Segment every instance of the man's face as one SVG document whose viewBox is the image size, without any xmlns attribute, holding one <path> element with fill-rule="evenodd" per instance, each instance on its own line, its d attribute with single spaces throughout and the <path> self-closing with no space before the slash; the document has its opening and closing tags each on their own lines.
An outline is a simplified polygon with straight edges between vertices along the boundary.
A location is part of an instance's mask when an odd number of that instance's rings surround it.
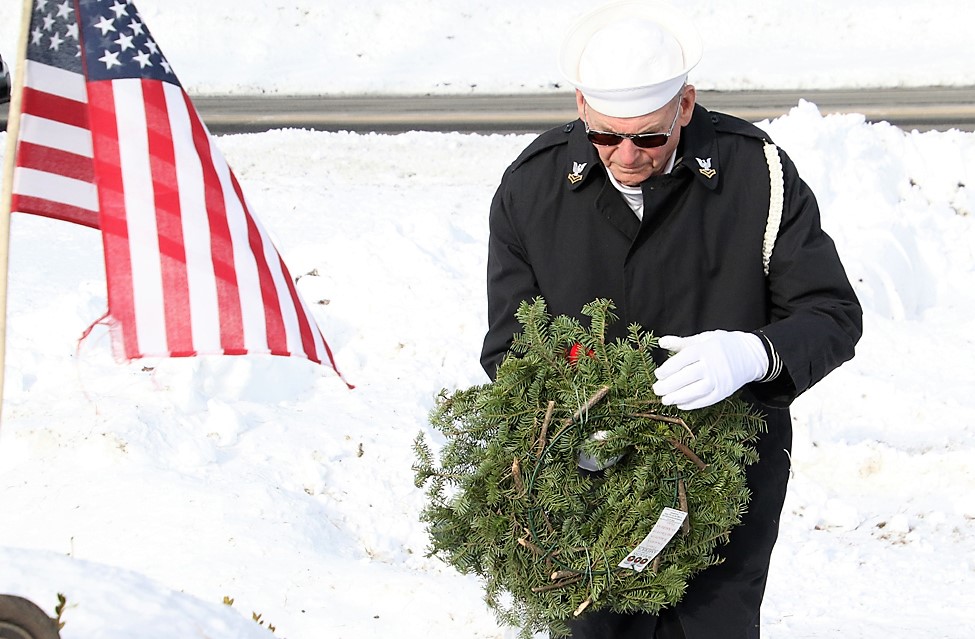
<svg viewBox="0 0 975 639">
<path fill-rule="evenodd" d="M 594 145 L 603 163 L 621 185 L 637 186 L 651 176 L 662 173 L 666 167 L 679 142 L 680 129 L 691 120 L 696 95 L 694 87 L 688 84 L 684 89 L 679 100 L 675 98 L 656 111 L 642 116 L 627 118 L 620 118 L 604 115 L 588 107 L 582 94 L 577 91 L 577 104 L 579 115 L 592 130 L 624 134 L 667 133 L 674 122 L 673 132 L 665 144 L 654 148 L 640 148 L 628 139 L 624 139 L 616 146 Z"/>
</svg>

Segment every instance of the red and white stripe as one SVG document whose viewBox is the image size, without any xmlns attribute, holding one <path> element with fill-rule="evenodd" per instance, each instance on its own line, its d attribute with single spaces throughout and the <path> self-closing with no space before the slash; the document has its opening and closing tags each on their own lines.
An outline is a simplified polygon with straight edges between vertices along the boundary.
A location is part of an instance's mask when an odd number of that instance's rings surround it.
<svg viewBox="0 0 975 639">
<path fill-rule="evenodd" d="M 126 357 L 261 353 L 304 356 L 316 362 L 334 362 L 312 316 L 298 294 L 288 270 L 259 222 L 251 214 L 236 180 L 184 91 L 178 86 L 154 80 L 126 79 L 88 83 L 90 115 L 106 265 L 109 274 L 109 309 L 122 337 Z"/>
<path fill-rule="evenodd" d="M 26 59 L 20 126 L 13 181 L 11 211 L 31 213 L 78 223 L 98 228 L 98 204 L 92 160 L 92 140 L 88 124 L 87 92 L 85 78 L 80 74 Z"/>
</svg>

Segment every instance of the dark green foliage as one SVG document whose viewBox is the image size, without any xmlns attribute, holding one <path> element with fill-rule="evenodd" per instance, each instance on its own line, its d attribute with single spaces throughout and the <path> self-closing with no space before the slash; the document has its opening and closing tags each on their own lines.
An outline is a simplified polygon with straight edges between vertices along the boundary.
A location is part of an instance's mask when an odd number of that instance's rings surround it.
<svg viewBox="0 0 975 639">
<path fill-rule="evenodd" d="M 749 499 L 743 468 L 757 458 L 752 444 L 765 422 L 744 403 L 734 398 L 705 409 L 684 411 L 662 405 L 652 390 L 655 366 L 651 354 L 657 339 L 634 324 L 627 340 L 605 343 L 605 326 L 614 320 L 612 301 L 596 300 L 582 310 L 591 319 L 589 330 L 569 316 L 551 318 L 542 299 L 520 305 L 517 317 L 523 327 L 492 383 L 440 395 L 429 422 L 447 439 L 438 462 L 422 434 L 415 440 L 417 487 L 427 485 L 428 503 L 421 515 L 431 537 L 430 552 L 465 573 L 475 573 L 485 580 L 486 600 L 503 623 L 521 627 L 523 637 L 548 628 L 555 637 L 567 633 L 563 622 L 581 608 L 655 612 L 681 600 L 689 577 L 719 560 L 714 553 L 740 519 Z M 652 567 L 640 573 L 616 567 L 645 538 L 665 507 L 681 509 L 682 487 L 689 512 L 690 532 L 676 534 Z M 597 477 L 579 472 L 577 465 L 580 449 L 601 459 L 623 458 Z M 678 441 L 707 465 L 705 470 L 673 443 Z M 572 344 L 581 344 L 577 358 L 567 357 Z M 595 431 L 607 431 L 603 440 L 589 440 Z M 604 387 L 609 387 L 603 398 L 589 402 Z M 550 401 L 554 407 L 546 424 Z"/>
</svg>

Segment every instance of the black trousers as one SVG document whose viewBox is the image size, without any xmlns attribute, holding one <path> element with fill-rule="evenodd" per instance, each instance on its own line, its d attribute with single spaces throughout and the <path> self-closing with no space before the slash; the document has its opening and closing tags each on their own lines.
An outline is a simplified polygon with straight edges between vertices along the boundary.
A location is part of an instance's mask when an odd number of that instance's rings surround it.
<svg viewBox="0 0 975 639">
<path fill-rule="evenodd" d="M 686 639 L 677 615 L 671 609 L 664 609 L 658 616 L 642 613 L 624 615 L 608 610 L 595 611 L 568 621 L 572 639 Z"/>
</svg>

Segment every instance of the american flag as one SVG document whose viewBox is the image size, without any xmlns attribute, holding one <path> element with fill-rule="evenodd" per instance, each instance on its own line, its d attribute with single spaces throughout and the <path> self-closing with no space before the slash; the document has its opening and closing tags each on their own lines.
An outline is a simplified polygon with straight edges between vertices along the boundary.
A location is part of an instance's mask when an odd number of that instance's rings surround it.
<svg viewBox="0 0 975 639">
<path fill-rule="evenodd" d="M 248 206 L 237 181 L 133 3 L 116 0 L 34 0 L 31 16 L 11 210 L 49 216 L 102 229 L 111 323 L 124 357 L 262 353 L 302 356 L 335 366 L 332 354 L 280 256 Z"/>
<path fill-rule="evenodd" d="M 74 17 L 73 1 L 55 5 L 46 0 L 35 1 L 30 24 L 14 184 L 11 209 L 76 222 L 98 228 L 98 201 L 93 164 L 92 139 L 89 126 L 87 89 L 82 67 L 79 27 Z"/>
</svg>

